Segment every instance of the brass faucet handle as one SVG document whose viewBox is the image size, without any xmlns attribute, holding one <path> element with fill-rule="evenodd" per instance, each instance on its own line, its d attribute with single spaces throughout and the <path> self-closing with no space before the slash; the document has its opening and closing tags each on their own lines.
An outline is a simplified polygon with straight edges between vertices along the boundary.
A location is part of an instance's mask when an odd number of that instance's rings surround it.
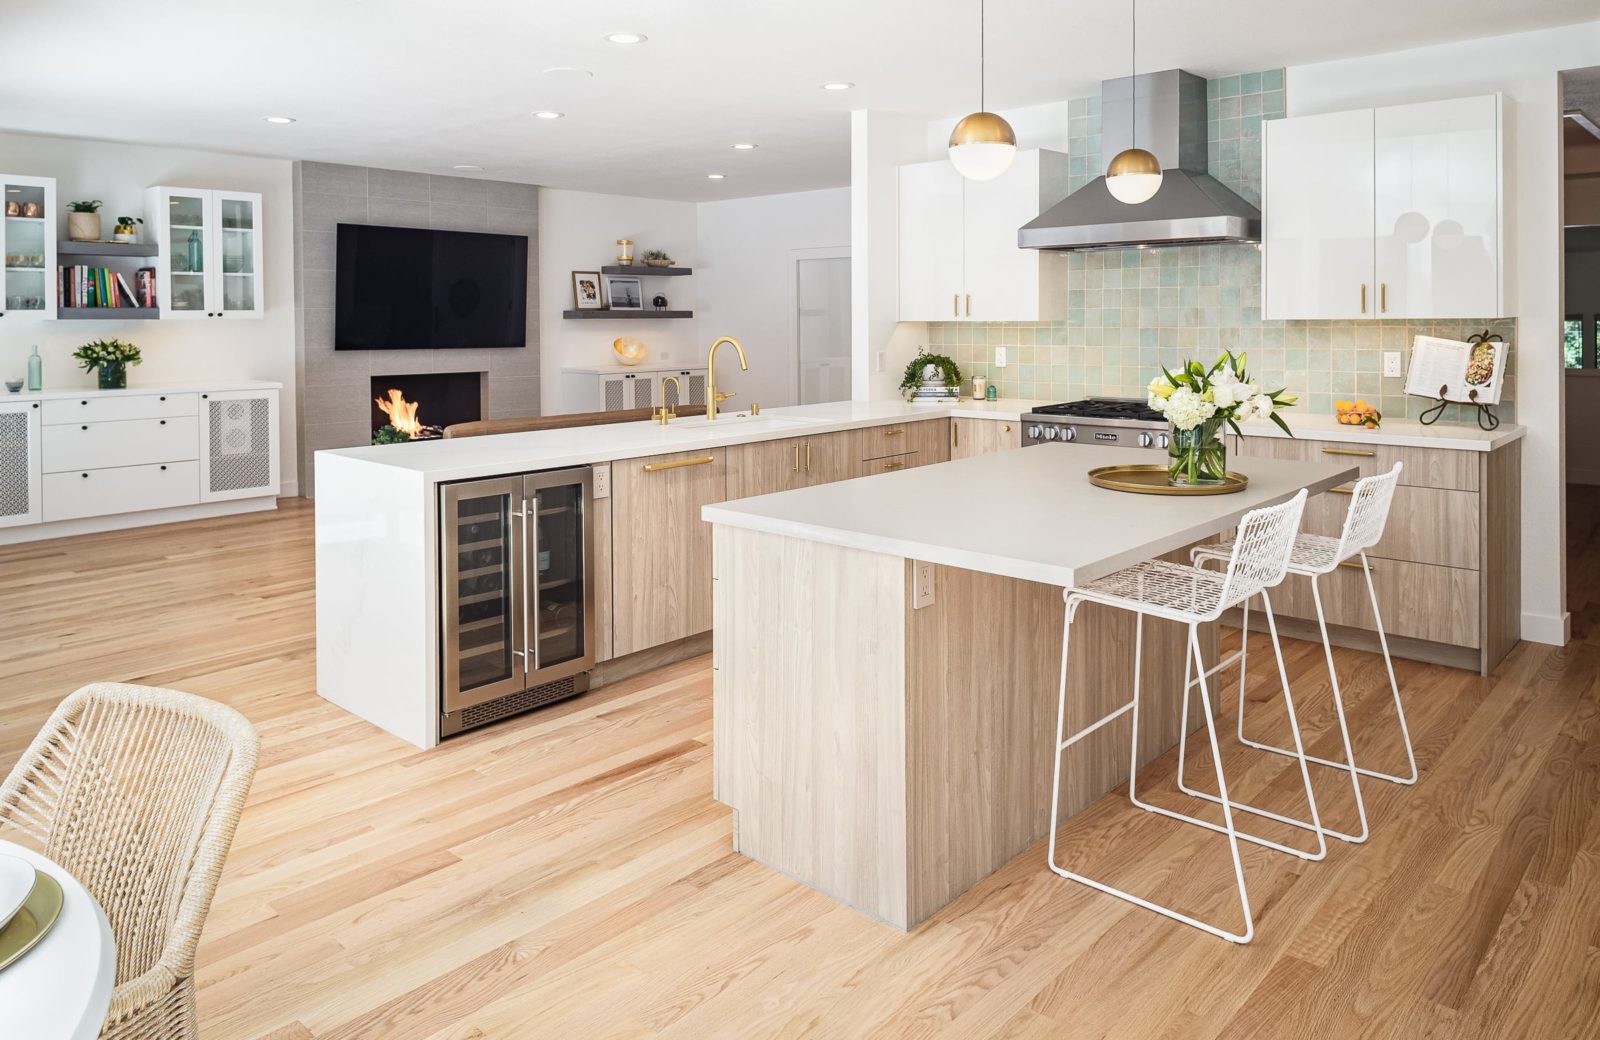
<svg viewBox="0 0 1600 1040">
<path fill-rule="evenodd" d="M 714 396 L 716 401 L 719 403 L 736 396 L 736 392 L 725 392 L 717 391 Z"/>
<path fill-rule="evenodd" d="M 753 402 L 751 408 L 751 415 L 759 415 L 761 406 L 760 406 L 759 402 Z"/>
</svg>

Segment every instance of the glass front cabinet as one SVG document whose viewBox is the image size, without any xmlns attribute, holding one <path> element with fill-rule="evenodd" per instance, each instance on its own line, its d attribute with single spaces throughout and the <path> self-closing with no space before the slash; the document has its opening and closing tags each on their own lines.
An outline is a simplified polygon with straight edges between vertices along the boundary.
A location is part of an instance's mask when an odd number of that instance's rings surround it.
<svg viewBox="0 0 1600 1040">
<path fill-rule="evenodd" d="M 148 189 L 147 212 L 159 250 L 157 261 L 158 302 L 164 319 L 257 318 L 263 315 L 261 194 L 213 189 L 162 187 Z"/>
<path fill-rule="evenodd" d="M 4 257 L 0 315 L 5 325 L 24 320 L 57 318 L 56 278 L 57 209 L 55 180 L 50 178 L 0 174 L 4 190 L 4 219 L 0 223 L 0 249 Z"/>
</svg>

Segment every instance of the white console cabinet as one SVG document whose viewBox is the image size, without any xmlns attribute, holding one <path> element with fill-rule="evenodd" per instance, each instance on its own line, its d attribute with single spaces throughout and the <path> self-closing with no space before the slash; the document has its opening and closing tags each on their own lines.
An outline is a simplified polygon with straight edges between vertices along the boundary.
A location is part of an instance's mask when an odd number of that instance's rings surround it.
<svg viewBox="0 0 1600 1040">
<path fill-rule="evenodd" d="M 151 389 L 58 391 L 19 395 L 0 401 L 0 544 L 275 507 L 280 482 L 278 384 L 252 383 Z"/>
<path fill-rule="evenodd" d="M 706 404 L 708 369 L 649 362 L 636 366 L 576 366 L 564 368 L 562 374 L 562 411 L 567 412 L 612 411 L 656 407 L 664 403 L 669 406 Z M 668 376 L 677 378 L 681 387 L 681 399 L 676 385 L 664 381 Z"/>
</svg>

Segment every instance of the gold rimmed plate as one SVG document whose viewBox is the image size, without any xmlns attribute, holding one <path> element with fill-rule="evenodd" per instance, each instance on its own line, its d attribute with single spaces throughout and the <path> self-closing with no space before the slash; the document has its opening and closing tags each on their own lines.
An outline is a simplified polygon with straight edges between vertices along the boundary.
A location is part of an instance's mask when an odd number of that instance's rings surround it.
<svg viewBox="0 0 1600 1040">
<path fill-rule="evenodd" d="M 47 873 L 38 870 L 35 884 L 26 901 L 0 932 L 0 970 L 3 970 L 27 953 L 50 929 L 59 917 L 63 904 L 63 892 L 58 882 Z"/>
<path fill-rule="evenodd" d="M 1162 465 L 1116 465 L 1096 468 L 1088 472 L 1089 480 L 1096 486 L 1120 492 L 1157 495 L 1192 496 L 1220 495 L 1240 492 L 1248 486 L 1248 476 L 1229 471 L 1222 483 L 1203 485 L 1173 485 L 1169 483 L 1167 467 Z"/>
</svg>

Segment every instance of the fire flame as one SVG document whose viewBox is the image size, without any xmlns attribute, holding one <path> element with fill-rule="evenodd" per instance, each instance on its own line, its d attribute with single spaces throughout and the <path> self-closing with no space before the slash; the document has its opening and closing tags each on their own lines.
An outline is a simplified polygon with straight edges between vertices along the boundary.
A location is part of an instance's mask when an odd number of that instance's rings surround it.
<svg viewBox="0 0 1600 1040">
<path fill-rule="evenodd" d="M 375 397 L 375 404 L 389 417 L 390 425 L 409 438 L 415 438 L 422 432 L 422 427 L 416 417 L 419 403 L 405 400 L 401 391 L 397 389 L 387 390 L 388 400 Z"/>
</svg>

